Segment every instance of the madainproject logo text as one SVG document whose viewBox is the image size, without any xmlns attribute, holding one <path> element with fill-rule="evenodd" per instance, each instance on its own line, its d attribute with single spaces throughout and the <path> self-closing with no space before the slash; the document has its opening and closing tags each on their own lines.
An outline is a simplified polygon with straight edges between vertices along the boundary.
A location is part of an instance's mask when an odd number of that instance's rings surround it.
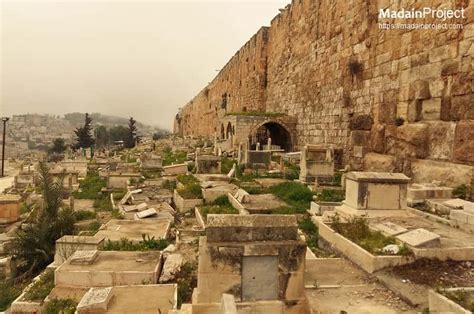
<svg viewBox="0 0 474 314">
<path fill-rule="evenodd" d="M 426 7 L 419 9 L 407 9 L 409 10 L 403 8 L 398 10 L 384 9 L 380 9 L 378 17 L 380 18 L 388 18 L 411 19 L 435 18 L 446 22 L 447 19 L 458 18 L 465 18 L 465 8 L 455 9 L 435 9 Z"/>
</svg>

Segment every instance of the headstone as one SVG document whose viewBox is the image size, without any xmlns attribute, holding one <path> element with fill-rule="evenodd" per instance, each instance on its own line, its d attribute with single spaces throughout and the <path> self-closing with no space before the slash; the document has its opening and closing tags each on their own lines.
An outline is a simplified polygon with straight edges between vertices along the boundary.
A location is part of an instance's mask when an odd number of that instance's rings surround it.
<svg viewBox="0 0 474 314">
<path fill-rule="evenodd" d="M 412 247 L 438 247 L 440 244 L 440 237 L 439 235 L 422 228 L 419 228 L 396 236 L 396 238 Z"/>
<path fill-rule="evenodd" d="M 236 169 L 236 164 L 234 163 L 232 168 L 227 175 L 227 177 L 231 178 L 235 175 Z"/>
<path fill-rule="evenodd" d="M 175 279 L 175 277 L 178 273 L 180 270 L 184 260 L 182 255 L 178 253 L 174 253 L 169 255 L 168 256 L 164 262 L 163 269 L 161 275 L 159 279 L 159 283 L 165 283 Z"/>
<path fill-rule="evenodd" d="M 143 219 L 157 214 L 157 211 L 153 208 L 149 208 L 149 209 L 139 212 L 136 214 L 134 215 L 138 218 L 136 219 Z"/>
<path fill-rule="evenodd" d="M 261 143 L 257 142 L 256 147 L 256 151 L 259 151 L 260 149 L 260 144 Z"/>
<path fill-rule="evenodd" d="M 269 136 L 267 144 L 267 150 L 271 150 L 272 144 L 272 140 Z"/>
</svg>

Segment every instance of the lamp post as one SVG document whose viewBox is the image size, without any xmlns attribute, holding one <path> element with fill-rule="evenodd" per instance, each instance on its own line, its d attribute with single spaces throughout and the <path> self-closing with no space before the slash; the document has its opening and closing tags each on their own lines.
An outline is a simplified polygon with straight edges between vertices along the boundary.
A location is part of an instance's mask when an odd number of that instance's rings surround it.
<svg viewBox="0 0 474 314">
<path fill-rule="evenodd" d="M 3 125 L 3 133 L 2 150 L 2 169 L 1 176 L 4 177 L 4 169 L 5 151 L 5 147 L 6 129 L 6 123 L 9 119 L 9 117 L 2 117 Z"/>
</svg>

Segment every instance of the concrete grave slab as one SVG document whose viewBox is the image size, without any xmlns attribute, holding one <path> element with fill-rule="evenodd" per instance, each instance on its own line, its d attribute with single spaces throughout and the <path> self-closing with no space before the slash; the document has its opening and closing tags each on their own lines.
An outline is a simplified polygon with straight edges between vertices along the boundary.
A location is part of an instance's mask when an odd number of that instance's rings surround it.
<svg viewBox="0 0 474 314">
<path fill-rule="evenodd" d="M 383 233 L 384 235 L 389 236 L 395 236 L 404 233 L 408 231 L 407 229 L 391 222 L 385 222 L 379 224 L 371 225 L 372 228 Z"/>
<path fill-rule="evenodd" d="M 397 236 L 396 238 L 410 246 L 415 247 L 438 247 L 440 244 L 440 235 L 434 233 L 422 228 L 416 229 Z"/>
<path fill-rule="evenodd" d="M 98 251 L 96 250 L 79 250 L 75 252 L 74 252 L 72 256 L 70 258 L 70 263 L 74 265 L 88 265 L 93 263 L 97 257 L 98 255 Z"/>
</svg>

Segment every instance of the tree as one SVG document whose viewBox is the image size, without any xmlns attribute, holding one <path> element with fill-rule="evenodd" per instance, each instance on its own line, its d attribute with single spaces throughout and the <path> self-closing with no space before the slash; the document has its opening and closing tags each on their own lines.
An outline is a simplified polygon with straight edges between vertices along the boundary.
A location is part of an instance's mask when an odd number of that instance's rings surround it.
<svg viewBox="0 0 474 314">
<path fill-rule="evenodd" d="M 83 148 L 87 148 L 91 147 L 94 143 L 94 139 L 92 135 L 92 118 L 88 115 L 90 114 L 86 113 L 85 116 L 84 126 L 78 128 L 74 131 L 77 137 L 75 147 L 76 149 Z"/>
<path fill-rule="evenodd" d="M 55 250 L 55 244 L 56 240 L 65 235 L 73 234 L 75 220 L 73 212 L 70 208 L 62 208 L 64 192 L 63 183 L 64 179 L 64 175 L 58 179 L 54 180 L 45 162 L 40 162 L 39 167 L 39 187 L 42 191 L 43 201 L 42 207 L 37 209 L 32 213 L 26 226 L 18 231 L 13 246 L 13 256 L 18 261 L 21 266 L 22 279 L 30 276 L 40 271 L 53 261 Z"/>
<path fill-rule="evenodd" d="M 53 145 L 49 150 L 50 153 L 55 154 L 64 154 L 64 153 L 66 150 L 65 140 L 62 138 L 57 138 L 53 140 Z"/>
<path fill-rule="evenodd" d="M 128 129 L 124 126 L 120 125 L 116 126 L 115 126 L 109 129 L 109 139 L 111 142 L 118 141 L 125 141 L 127 137 L 128 133 Z"/>
<path fill-rule="evenodd" d="M 128 124 L 128 131 L 127 136 L 124 142 L 124 146 L 127 148 L 131 148 L 135 147 L 136 143 L 138 142 L 139 138 L 137 134 L 136 120 L 133 119 L 133 117 L 130 117 Z"/>
</svg>

